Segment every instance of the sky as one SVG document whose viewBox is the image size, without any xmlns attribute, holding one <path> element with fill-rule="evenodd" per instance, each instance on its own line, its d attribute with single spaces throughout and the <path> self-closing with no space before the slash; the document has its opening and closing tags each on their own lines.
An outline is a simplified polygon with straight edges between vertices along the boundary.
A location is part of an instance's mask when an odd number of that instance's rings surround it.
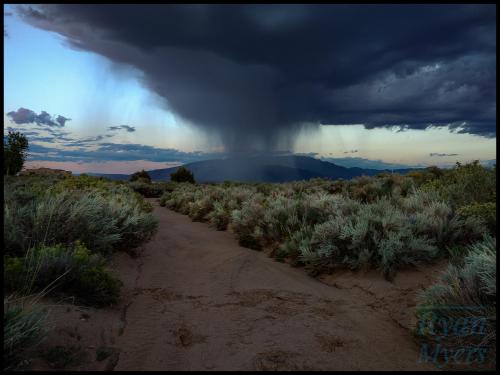
<svg viewBox="0 0 500 375">
<path fill-rule="evenodd" d="M 4 133 L 11 129 L 25 133 L 30 141 L 29 167 L 47 166 L 76 172 L 127 173 L 252 152 L 285 152 L 308 155 L 342 165 L 375 168 L 440 165 L 446 166 L 478 159 L 489 164 L 496 156 L 496 8 L 492 5 L 185 5 L 4 5 Z"/>
</svg>

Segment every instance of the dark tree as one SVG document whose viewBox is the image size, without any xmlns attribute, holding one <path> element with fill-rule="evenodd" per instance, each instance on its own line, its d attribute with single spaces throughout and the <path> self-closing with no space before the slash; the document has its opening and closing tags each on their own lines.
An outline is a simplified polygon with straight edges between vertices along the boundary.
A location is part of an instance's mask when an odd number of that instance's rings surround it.
<svg viewBox="0 0 500 375">
<path fill-rule="evenodd" d="M 195 183 L 194 177 L 192 172 L 185 168 L 185 167 L 181 166 L 178 170 L 170 175 L 171 179 L 171 181 L 180 182 L 184 182 Z"/>
<path fill-rule="evenodd" d="M 4 174 L 15 175 L 22 170 L 25 161 L 27 156 L 28 144 L 28 140 L 25 135 L 19 132 L 15 132 L 9 131 L 8 134 L 7 139 L 4 138 Z"/>
<path fill-rule="evenodd" d="M 146 182 L 151 182 L 151 179 L 148 173 L 144 170 L 131 174 L 130 181 L 135 181 L 140 180 Z"/>
</svg>

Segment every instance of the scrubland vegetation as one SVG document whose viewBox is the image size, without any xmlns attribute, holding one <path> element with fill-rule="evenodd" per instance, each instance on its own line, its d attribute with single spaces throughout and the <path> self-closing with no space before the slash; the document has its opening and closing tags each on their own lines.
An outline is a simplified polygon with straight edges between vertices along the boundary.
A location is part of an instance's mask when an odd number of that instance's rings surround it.
<svg viewBox="0 0 500 375">
<path fill-rule="evenodd" d="M 241 245 L 258 250 L 264 248 L 271 249 L 274 256 L 280 259 L 288 258 L 296 265 L 304 265 L 311 274 L 331 272 L 339 268 L 359 269 L 365 267 L 379 267 L 386 278 L 392 279 L 398 269 L 421 262 L 429 262 L 481 240 L 487 233 L 494 233 L 496 222 L 495 172 L 487 170 L 477 164 L 456 167 L 450 171 L 431 169 L 421 172 L 413 172 L 407 176 L 384 174 L 374 177 L 361 177 L 348 181 L 315 180 L 280 184 L 245 184 L 233 183 L 196 185 L 180 183 L 161 197 L 161 205 L 190 216 L 195 221 L 207 221 L 218 230 L 225 230 L 230 224 Z"/>
<path fill-rule="evenodd" d="M 357 269 L 378 268 L 386 279 L 392 280 L 398 271 L 419 264 L 434 262 L 440 259 L 450 259 L 452 264 L 438 283 L 425 291 L 419 301 L 419 311 L 435 311 L 435 316 L 469 316 L 471 308 L 475 314 L 488 317 L 486 344 L 491 346 L 495 340 L 496 254 L 496 167 L 488 170 L 475 162 L 445 170 L 433 167 L 403 175 L 383 174 L 373 177 L 364 176 L 348 181 L 315 180 L 280 184 L 245 184 L 228 182 L 221 184 L 191 184 L 183 183 L 172 186 L 161 196 L 161 205 L 191 217 L 193 221 L 205 221 L 218 230 L 233 229 L 241 245 L 257 250 L 268 249 L 277 260 L 290 262 L 294 266 L 304 266 L 309 274 L 331 273 L 339 269 Z M 443 304 L 453 304 L 467 307 L 452 311 L 442 308 Z"/>
<path fill-rule="evenodd" d="M 121 282 L 110 273 L 106 265 L 107 258 L 115 251 L 130 251 L 148 239 L 156 229 L 157 221 L 151 213 L 152 208 L 141 195 L 133 191 L 127 184 L 84 175 L 77 176 L 51 175 L 17 176 L 4 176 L 4 292 L 8 297 L 4 301 L 4 361 L 7 368 L 17 368 L 22 352 L 43 337 L 44 314 L 35 302 L 42 296 L 71 297 L 79 304 L 95 306 L 105 306 L 118 302 Z"/>
<path fill-rule="evenodd" d="M 378 269 L 383 277 L 392 282 L 398 273 L 414 266 L 449 259 L 450 265 L 435 283 L 417 297 L 417 315 L 421 323 L 415 332 L 420 339 L 440 339 L 442 345 L 457 345 L 457 337 L 443 334 L 448 328 L 443 322 L 452 319 L 473 319 L 485 333 L 479 338 L 465 335 L 458 338 L 459 342 L 495 348 L 496 342 L 496 171 L 473 163 L 446 170 L 435 168 L 412 172 L 405 176 L 383 173 L 377 176 L 335 181 L 319 179 L 279 184 L 226 182 L 221 184 L 196 184 L 192 181 L 152 183 L 145 172 L 138 172 L 131 182 L 115 182 L 96 177 L 52 175 L 15 177 L 4 175 L 4 290 L 9 297 L 4 300 L 4 359 L 8 368 L 16 368 L 22 357 L 23 349 L 38 342 L 44 333 L 44 313 L 35 303 L 40 296 L 73 297 L 81 304 L 104 306 L 117 303 L 121 284 L 107 269 L 106 260 L 114 251 L 129 251 L 149 238 L 156 228 L 156 221 L 151 213 L 152 208 L 142 197 L 160 197 L 161 205 L 190 217 L 194 221 L 208 222 L 215 230 L 232 230 L 242 246 L 267 252 L 276 259 L 304 269 L 313 276 L 342 270 Z"/>
</svg>

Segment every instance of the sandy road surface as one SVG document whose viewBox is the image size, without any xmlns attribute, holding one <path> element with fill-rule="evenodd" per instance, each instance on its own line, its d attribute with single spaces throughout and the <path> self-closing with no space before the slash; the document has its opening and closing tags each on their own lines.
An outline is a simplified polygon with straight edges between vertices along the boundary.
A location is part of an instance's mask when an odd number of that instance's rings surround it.
<svg viewBox="0 0 500 375">
<path fill-rule="evenodd" d="M 304 271 L 272 260 L 263 253 L 240 247 L 231 233 L 215 231 L 206 224 L 193 222 L 189 218 L 159 206 L 155 199 L 150 201 L 159 220 L 159 231 L 142 249 L 136 259 L 122 253 L 116 255 L 112 269 L 124 283 L 120 305 L 106 309 L 92 309 L 64 304 L 54 307 L 52 315 L 57 325 L 47 343 L 82 348 L 81 362 L 66 369 L 104 370 L 384 370 L 436 369 L 431 365 L 418 363 L 419 349 L 406 327 L 413 314 L 414 298 L 420 280 L 427 280 L 421 271 L 401 273 L 394 284 L 386 282 L 378 272 L 361 275 L 350 273 L 323 277 L 322 282 L 307 276 Z M 116 352 L 104 361 L 95 359 L 99 347 L 112 347 Z M 46 363 L 35 364 L 35 369 L 45 369 Z"/>
<path fill-rule="evenodd" d="M 269 259 L 265 255 L 239 246 L 230 233 L 215 231 L 202 223 L 194 223 L 187 217 L 158 206 L 153 200 L 155 214 L 159 219 L 159 231 L 143 249 L 136 271 L 121 275 L 125 282 L 125 304 L 122 315 L 123 323 L 122 334 L 117 337 L 116 346 L 120 348 L 120 356 L 115 370 L 241 370 L 262 369 L 297 370 L 416 369 L 423 368 L 418 362 L 418 349 L 406 330 L 389 318 L 386 311 L 374 309 L 362 294 L 326 285 L 305 275 L 303 271 Z"/>
</svg>

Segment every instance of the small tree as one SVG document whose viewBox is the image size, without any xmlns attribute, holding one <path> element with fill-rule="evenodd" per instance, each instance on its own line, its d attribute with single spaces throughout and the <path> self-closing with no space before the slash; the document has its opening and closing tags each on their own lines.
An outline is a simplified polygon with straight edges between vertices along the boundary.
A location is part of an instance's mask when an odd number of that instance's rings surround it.
<svg viewBox="0 0 500 375">
<path fill-rule="evenodd" d="M 148 173 L 144 170 L 141 171 L 133 173 L 130 178 L 131 183 L 133 181 L 137 181 L 139 180 L 145 182 L 151 182 L 151 179 Z"/>
<path fill-rule="evenodd" d="M 4 174 L 15 175 L 22 170 L 25 161 L 27 156 L 28 144 L 28 140 L 25 135 L 19 132 L 15 132 L 9 131 L 6 141 L 4 138 Z"/>
<path fill-rule="evenodd" d="M 180 166 L 182 167 L 178 168 L 176 172 L 172 173 L 171 172 L 170 178 L 171 176 L 171 181 L 180 182 L 188 182 L 194 184 L 195 182 L 194 177 L 192 172 L 185 168 L 186 167 Z"/>
</svg>

